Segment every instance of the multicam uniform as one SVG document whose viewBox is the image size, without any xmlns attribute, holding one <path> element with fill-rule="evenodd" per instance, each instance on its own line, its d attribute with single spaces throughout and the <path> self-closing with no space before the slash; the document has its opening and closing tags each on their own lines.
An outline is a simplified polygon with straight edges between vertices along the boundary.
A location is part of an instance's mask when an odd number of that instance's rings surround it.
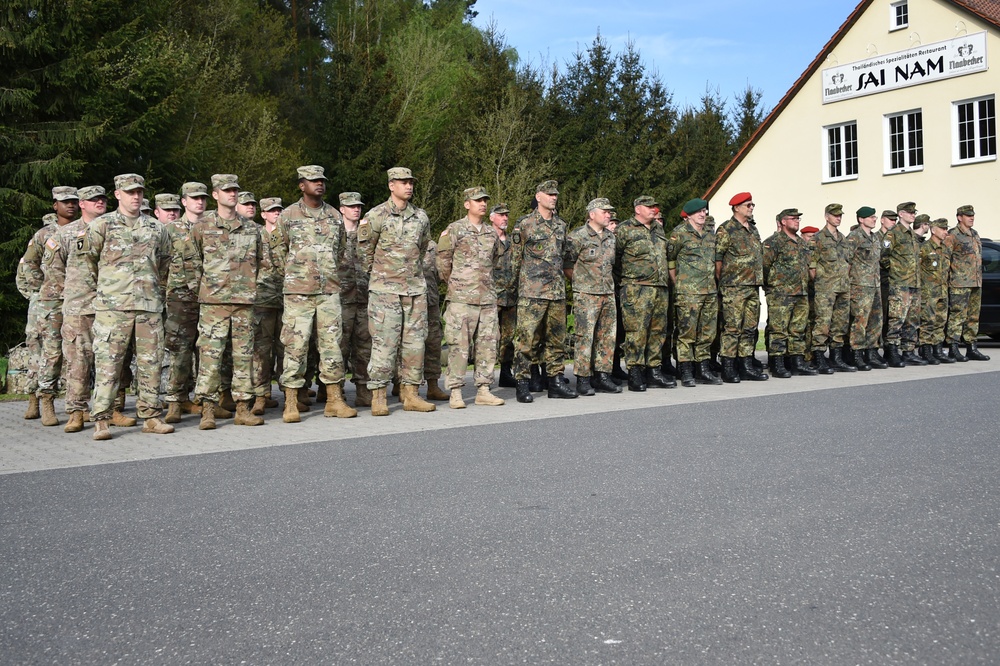
<svg viewBox="0 0 1000 666">
<path fill-rule="evenodd" d="M 574 374 L 579 377 L 590 377 L 597 373 L 608 373 L 612 371 L 617 325 L 613 272 L 616 242 L 615 234 L 607 229 L 597 231 L 588 223 L 570 233 L 567 240 L 563 264 L 568 269 L 572 269 L 574 328 Z"/>
<path fill-rule="evenodd" d="M 768 307 L 768 355 L 805 355 L 805 334 L 809 316 L 808 307 L 809 251 L 805 241 L 797 236 L 792 238 L 782 231 L 778 231 L 763 242 L 763 266 L 765 289 Z"/>
<path fill-rule="evenodd" d="M 882 262 L 889 270 L 888 327 L 885 341 L 886 345 L 897 345 L 901 352 L 912 352 L 917 344 L 920 310 L 919 272 L 918 267 L 920 245 L 912 230 L 900 222 L 889 231 L 884 241 L 889 244 L 882 257 Z"/>
<path fill-rule="evenodd" d="M 661 364 L 663 347 L 666 340 L 669 302 L 669 279 L 666 237 L 662 223 L 654 219 L 648 228 L 633 217 L 617 226 L 615 233 L 616 239 L 616 262 L 621 274 L 621 299 L 625 332 L 624 359 L 628 368 L 639 367 L 659 368 Z"/>
<path fill-rule="evenodd" d="M 494 266 L 494 273 L 493 277 L 497 295 L 498 321 L 499 333 L 497 354 L 502 365 L 512 365 L 514 356 L 513 341 L 517 318 L 517 278 L 512 269 L 512 257 L 510 236 L 499 242 L 504 246 L 505 251 L 497 256 Z"/>
<path fill-rule="evenodd" d="M 827 226 L 815 234 L 809 245 L 810 253 L 809 269 L 815 269 L 815 322 L 812 333 L 812 351 L 818 355 L 828 348 L 843 348 L 847 337 L 850 308 L 850 280 L 849 247 L 845 236 L 835 229 L 832 233 Z"/>
<path fill-rule="evenodd" d="M 723 332 L 719 355 L 726 357 L 753 357 L 760 315 L 759 287 L 763 284 L 763 250 L 759 234 L 755 225 L 750 223 L 746 229 L 735 217 L 720 225 L 716 233 L 716 243 L 715 260 L 722 263 L 719 279 L 722 303 Z"/>
<path fill-rule="evenodd" d="M 199 314 L 198 292 L 199 288 L 195 251 L 191 241 L 192 223 L 182 214 L 179 218 L 165 225 L 171 242 L 172 252 L 166 291 L 166 310 L 164 324 L 165 343 L 164 347 L 169 365 L 165 397 L 166 402 L 182 402 L 188 400 L 190 392 L 193 388 L 195 351 L 197 339 Z"/>
<path fill-rule="evenodd" d="M 283 275 L 280 265 L 273 259 L 276 254 L 274 247 L 276 235 L 261 225 L 260 230 L 262 246 L 273 255 L 270 266 L 258 268 L 257 289 L 254 305 L 253 385 L 255 397 L 270 398 L 272 380 L 276 359 L 281 357 L 284 352 L 283 347 L 278 340 L 281 329 L 283 298 Z"/>
<path fill-rule="evenodd" d="M 881 238 L 877 232 L 867 233 L 859 226 L 847 235 L 847 254 L 850 267 L 849 273 L 851 310 L 850 315 L 852 320 L 849 337 L 851 347 L 854 351 L 878 348 L 882 328 L 882 316 L 879 279 L 879 265 L 882 247 Z"/>
<path fill-rule="evenodd" d="M 947 327 L 947 344 L 975 344 L 978 335 L 982 293 L 982 244 L 978 231 L 970 228 L 969 233 L 964 232 L 957 226 L 949 231 L 952 254 L 948 281 L 949 293 L 949 311 Z"/>
<path fill-rule="evenodd" d="M 672 230 L 667 246 L 668 269 L 675 271 L 676 317 L 678 331 L 677 348 L 677 362 L 700 362 L 711 358 L 711 348 L 717 334 L 718 308 L 718 295 L 715 273 L 716 236 L 713 232 L 705 230 L 699 232 L 688 221 Z"/>
<path fill-rule="evenodd" d="M 55 243 L 53 239 L 60 227 L 54 224 L 44 226 L 35 233 L 19 263 L 17 274 L 18 289 L 29 301 L 28 325 L 25 331 L 32 365 L 28 367 L 31 378 L 29 387 L 32 393 L 55 395 L 61 369 L 62 359 L 61 341 L 63 273 L 53 274 L 46 264 L 46 252 L 51 253 L 51 246 Z"/>
<path fill-rule="evenodd" d="M 372 340 L 368 322 L 368 275 L 364 269 L 358 246 L 357 229 L 346 232 L 345 252 L 340 268 L 342 322 L 343 320 L 341 348 L 343 361 L 350 364 L 353 381 L 356 387 L 368 385 L 368 364 L 371 356 Z"/>
</svg>

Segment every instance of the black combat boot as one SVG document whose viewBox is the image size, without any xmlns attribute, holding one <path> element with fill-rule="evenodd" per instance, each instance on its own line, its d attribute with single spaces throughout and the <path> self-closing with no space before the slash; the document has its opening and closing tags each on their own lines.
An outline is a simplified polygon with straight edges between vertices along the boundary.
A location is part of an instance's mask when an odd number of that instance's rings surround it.
<svg viewBox="0 0 1000 666">
<path fill-rule="evenodd" d="M 781 378 L 790 378 L 793 374 L 785 367 L 785 357 L 781 355 L 772 355 L 770 353 L 768 359 L 771 373 L 774 377 Z"/>
<path fill-rule="evenodd" d="M 676 380 L 670 375 L 665 375 L 659 367 L 647 367 L 645 374 L 646 384 L 648 388 L 676 388 Z"/>
<path fill-rule="evenodd" d="M 521 403 L 533 403 L 533 397 L 531 393 L 528 380 L 517 380 L 516 384 L 516 400 Z"/>
<path fill-rule="evenodd" d="M 742 380 L 755 381 L 766 381 L 770 376 L 763 372 L 763 364 L 759 363 L 755 357 L 740 357 L 737 361 L 739 371 L 739 375 Z"/>
<path fill-rule="evenodd" d="M 972 342 L 967 345 L 966 357 L 968 360 L 981 361 L 989 361 L 990 357 L 980 352 L 976 342 Z"/>
<path fill-rule="evenodd" d="M 942 364 L 951 364 L 957 362 L 949 356 L 943 349 L 943 343 L 938 343 L 932 346 L 932 352 L 935 358 Z"/>
<path fill-rule="evenodd" d="M 545 379 L 542 374 L 540 365 L 532 364 L 530 367 L 531 376 L 529 382 L 529 388 L 532 393 L 538 393 L 545 390 Z"/>
<path fill-rule="evenodd" d="M 901 356 L 897 345 L 890 344 L 885 347 L 885 359 L 889 367 L 896 368 L 901 368 L 905 366 L 905 364 Z"/>
<path fill-rule="evenodd" d="M 577 397 L 577 393 L 565 383 L 560 381 L 560 377 L 548 377 L 548 389 L 547 396 L 548 398 L 569 399 Z"/>
<path fill-rule="evenodd" d="M 647 390 L 647 387 L 645 381 L 645 368 L 642 366 L 633 366 L 629 368 L 628 375 L 628 390 L 635 392 L 643 392 Z"/>
<path fill-rule="evenodd" d="M 855 369 L 859 371 L 872 371 L 872 366 L 867 361 L 867 357 L 866 350 L 854 350 L 853 354 L 855 361 Z"/>
<path fill-rule="evenodd" d="M 508 363 L 501 363 L 499 378 L 499 386 L 501 387 L 516 388 L 517 384 L 512 372 L 512 365 Z"/>
<path fill-rule="evenodd" d="M 816 369 L 810 366 L 808 362 L 805 360 L 803 355 L 791 355 L 791 369 L 794 374 L 802 376 L 813 376 L 818 374 Z"/>
<path fill-rule="evenodd" d="M 576 376 L 576 391 L 579 396 L 595 396 L 595 391 L 591 384 L 589 377 Z"/>
<path fill-rule="evenodd" d="M 818 374 L 829 375 L 834 374 L 835 370 L 826 362 L 828 361 L 820 349 L 813 354 L 813 358 L 815 362 L 816 369 Z M 833 352 L 831 347 L 831 356 Z"/>
<path fill-rule="evenodd" d="M 929 344 L 920 345 L 920 355 L 929 365 L 938 365 L 941 363 L 934 354 L 933 346 Z"/>
<path fill-rule="evenodd" d="M 738 368 L 736 366 L 736 358 L 721 356 L 722 374 L 722 378 L 725 383 L 740 383 L 741 380 Z"/>
<path fill-rule="evenodd" d="M 703 383 L 714 385 L 720 385 L 723 383 L 721 377 L 713 372 L 710 366 L 710 361 L 706 359 L 696 364 L 695 369 L 695 379 Z"/>
<path fill-rule="evenodd" d="M 854 350 L 846 343 L 841 350 L 841 357 L 846 365 L 857 368 L 859 360 L 857 355 L 860 350 Z"/>
<path fill-rule="evenodd" d="M 679 370 L 681 385 L 685 387 L 696 387 L 696 382 L 693 373 L 693 362 L 688 361 L 679 363 Z"/>
<path fill-rule="evenodd" d="M 906 365 L 921 366 L 925 366 L 929 363 L 923 359 L 914 352 L 914 350 L 907 350 L 902 353 L 902 360 Z"/>
<path fill-rule="evenodd" d="M 963 356 L 957 343 L 952 343 L 949 348 L 950 348 L 950 354 L 951 358 L 958 362 L 966 362 L 969 360 L 964 356 Z"/>
<path fill-rule="evenodd" d="M 622 392 L 622 388 L 613 381 L 609 373 L 600 372 L 596 372 L 592 384 L 593 388 L 600 393 L 609 393 L 616 394 Z"/>
<path fill-rule="evenodd" d="M 629 379 L 629 375 L 626 371 L 622 369 L 620 365 L 615 364 L 612 371 L 611 376 L 612 380 L 618 385 L 620 386 Z"/>
<path fill-rule="evenodd" d="M 889 367 L 875 348 L 870 348 L 856 353 L 862 353 L 865 361 L 874 369 L 886 369 Z"/>
<path fill-rule="evenodd" d="M 831 357 L 830 362 L 831 368 L 837 372 L 855 372 L 858 368 L 852 366 L 846 363 L 843 357 L 843 348 L 839 347 L 830 347 L 830 353 Z"/>
</svg>

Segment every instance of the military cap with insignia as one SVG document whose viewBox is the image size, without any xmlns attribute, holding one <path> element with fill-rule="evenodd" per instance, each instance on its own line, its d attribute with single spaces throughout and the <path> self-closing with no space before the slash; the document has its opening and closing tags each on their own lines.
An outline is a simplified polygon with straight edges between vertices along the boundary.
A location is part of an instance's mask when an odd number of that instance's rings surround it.
<svg viewBox="0 0 1000 666">
<path fill-rule="evenodd" d="M 509 207 L 504 203 L 500 203 L 493 206 L 490 211 L 490 214 L 509 214 Z"/>
<path fill-rule="evenodd" d="M 239 204 L 258 203 L 253 193 L 249 191 L 239 191 L 237 201 Z"/>
<path fill-rule="evenodd" d="M 200 197 L 208 197 L 208 189 L 205 184 L 198 182 L 187 182 L 182 185 L 180 192 L 180 196 L 193 198 Z"/>
<path fill-rule="evenodd" d="M 182 207 L 180 203 L 180 196 L 173 194 L 158 194 L 154 197 L 156 208 L 163 210 L 175 209 L 180 210 Z"/>
<path fill-rule="evenodd" d="M 464 201 L 468 201 L 472 200 L 476 201 L 490 198 L 484 187 L 480 186 L 465 189 L 463 192 Z"/>
<path fill-rule="evenodd" d="M 963 205 L 958 208 L 955 215 L 975 216 L 975 211 L 973 205 Z"/>
<path fill-rule="evenodd" d="M 78 190 L 78 195 L 80 200 L 87 201 L 103 197 L 107 199 L 105 189 L 101 186 L 96 185 L 92 186 L 87 186 Z"/>
<path fill-rule="evenodd" d="M 211 177 L 212 186 L 214 190 L 220 190 L 239 189 L 238 178 L 235 174 L 213 174 Z"/>
<path fill-rule="evenodd" d="M 552 195 L 559 195 L 558 186 L 558 181 L 550 179 L 543 181 L 536 186 L 536 193 L 544 193 Z"/>
<path fill-rule="evenodd" d="M 360 193 L 356 192 L 343 192 L 339 194 L 339 199 L 340 205 L 345 206 L 364 205 Z"/>
<path fill-rule="evenodd" d="M 54 201 L 61 201 L 78 200 L 79 198 L 77 188 L 69 186 L 58 186 L 52 188 L 51 193 Z"/>
<path fill-rule="evenodd" d="M 655 207 L 659 205 L 655 198 L 651 196 L 647 195 L 642 195 L 633 200 L 633 207 L 643 206 L 650 207 Z"/>
<path fill-rule="evenodd" d="M 116 175 L 114 179 L 115 185 L 115 189 L 121 191 L 130 191 L 136 189 L 145 189 L 144 179 L 141 175 L 132 173 Z"/>
<path fill-rule="evenodd" d="M 412 174 L 410 169 L 402 167 L 394 167 L 387 170 L 387 176 L 389 181 L 398 180 L 416 180 Z"/>
<path fill-rule="evenodd" d="M 831 203 L 826 206 L 824 210 L 825 214 L 839 215 L 843 215 L 843 208 L 842 204 L 836 203 Z"/>
<path fill-rule="evenodd" d="M 911 202 L 904 202 L 897 205 L 896 209 L 896 213 L 904 211 L 915 214 L 917 212 L 917 208 L 915 202 L 909 201 Z"/>
<path fill-rule="evenodd" d="M 276 208 L 281 209 L 283 206 L 281 198 L 277 197 L 270 197 L 266 198 L 262 198 L 259 203 L 261 210 L 265 212 Z"/>
<path fill-rule="evenodd" d="M 299 179 L 310 180 L 328 180 L 325 174 L 324 167 L 317 165 L 306 165 L 297 168 L 297 174 Z"/>
</svg>

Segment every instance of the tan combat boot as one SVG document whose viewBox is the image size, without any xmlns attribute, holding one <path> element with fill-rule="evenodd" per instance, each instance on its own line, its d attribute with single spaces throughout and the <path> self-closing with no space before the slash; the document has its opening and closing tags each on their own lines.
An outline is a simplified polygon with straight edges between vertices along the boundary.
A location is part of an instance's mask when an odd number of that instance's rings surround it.
<svg viewBox="0 0 1000 666">
<path fill-rule="evenodd" d="M 224 408 L 221 404 L 213 403 L 213 410 L 215 418 L 233 418 L 234 414 L 233 411 Z"/>
<path fill-rule="evenodd" d="M 109 421 L 106 419 L 102 419 L 95 422 L 95 430 L 92 437 L 96 441 L 104 441 L 112 439 L 112 435 L 109 426 Z"/>
<path fill-rule="evenodd" d="M 419 396 L 417 390 L 418 386 L 410 384 L 403 384 L 400 388 L 402 402 L 404 411 L 427 412 L 431 412 L 436 410 L 436 405 L 426 401 Z"/>
<path fill-rule="evenodd" d="M 39 399 L 42 425 L 47 426 L 55 426 L 61 424 L 55 412 L 54 401 L 54 396 L 50 394 L 43 394 Z"/>
<path fill-rule="evenodd" d="M 267 409 L 278 407 L 280 403 L 275 399 L 269 395 L 265 397 L 265 408 L 269 408 Z"/>
<path fill-rule="evenodd" d="M 365 383 L 355 384 L 356 390 L 355 407 L 370 407 L 372 404 L 372 393 Z"/>
<path fill-rule="evenodd" d="M 462 392 L 461 388 L 454 388 L 451 392 L 450 400 L 449 404 L 452 409 L 464 409 L 466 405 L 462 396 Z"/>
<path fill-rule="evenodd" d="M 202 403 L 201 417 L 199 425 L 199 430 L 212 430 L 216 429 L 216 404 L 207 400 L 203 400 Z"/>
<path fill-rule="evenodd" d="M 438 378 L 428 378 L 427 397 L 428 400 L 442 401 L 449 400 L 451 396 L 440 388 L 438 382 Z"/>
<path fill-rule="evenodd" d="M 477 388 L 477 394 L 475 400 L 475 405 L 486 406 L 501 406 L 505 404 L 505 401 L 491 393 L 489 386 L 482 385 Z"/>
<path fill-rule="evenodd" d="M 168 402 L 167 414 L 164 419 L 165 423 L 180 423 L 183 411 L 181 403 L 176 401 L 174 402 Z"/>
<path fill-rule="evenodd" d="M 372 393 L 372 397 L 371 412 L 373 416 L 388 416 L 390 412 L 387 406 L 386 387 L 379 388 L 376 388 Z"/>
<path fill-rule="evenodd" d="M 169 434 L 174 432 L 174 426 L 165 423 L 158 418 L 151 418 L 145 419 L 141 432 L 148 434 Z"/>
<path fill-rule="evenodd" d="M 264 425 L 264 419 L 251 413 L 251 404 L 250 400 L 240 401 L 236 404 L 236 415 L 234 421 L 234 425 L 251 426 L 255 426 Z"/>
<path fill-rule="evenodd" d="M 82 431 L 84 426 L 84 413 L 81 411 L 76 411 L 71 413 L 70 412 L 68 423 L 64 428 L 64 432 L 69 433 L 74 433 Z"/>
<path fill-rule="evenodd" d="M 179 403 L 182 413 L 187 414 L 201 414 L 201 406 L 194 403 L 189 400 L 185 400 Z"/>
<path fill-rule="evenodd" d="M 28 406 L 23 419 L 29 420 L 40 419 L 39 402 L 37 395 L 30 394 L 28 398 Z"/>
<path fill-rule="evenodd" d="M 289 388 L 285 388 L 285 405 L 282 418 L 285 423 L 297 423 L 301 422 L 300 407 L 298 400 L 298 394 L 301 389 Z"/>
<path fill-rule="evenodd" d="M 324 417 L 352 418 L 357 416 L 357 410 L 351 407 L 345 402 L 343 394 L 343 384 L 331 384 L 326 387 L 327 397 L 324 412 Z"/>
<path fill-rule="evenodd" d="M 137 419 L 126 415 L 116 409 L 115 409 L 109 422 L 111 426 L 120 427 L 133 427 L 137 425 Z"/>
<path fill-rule="evenodd" d="M 257 416 L 261 416 L 264 414 L 266 407 L 266 401 L 265 397 L 261 396 L 257 396 L 254 400 L 253 405 L 251 409 L 251 413 Z"/>
<path fill-rule="evenodd" d="M 231 390 L 225 390 L 220 393 L 220 398 L 218 404 L 221 407 L 225 410 L 231 412 L 235 411 L 237 406 L 232 394 Z M 227 416 L 222 418 L 228 418 Z"/>
</svg>

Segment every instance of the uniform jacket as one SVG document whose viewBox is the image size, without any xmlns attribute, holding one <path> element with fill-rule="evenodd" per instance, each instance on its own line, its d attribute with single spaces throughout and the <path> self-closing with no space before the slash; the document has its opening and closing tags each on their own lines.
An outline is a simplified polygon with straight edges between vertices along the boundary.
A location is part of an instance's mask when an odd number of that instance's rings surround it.
<svg viewBox="0 0 1000 666">
<path fill-rule="evenodd" d="M 165 304 L 165 292 L 171 256 L 170 240 L 166 228 L 154 218 L 141 213 L 137 218 L 129 219 L 116 210 L 101 216 L 92 221 L 84 238 L 87 252 L 87 259 L 97 276 L 97 295 L 93 308 L 98 311 L 129 311 L 162 312 Z"/>
<path fill-rule="evenodd" d="M 615 232 L 616 238 L 616 265 L 620 271 L 622 284 L 633 284 L 657 286 L 669 286 L 669 275 L 667 261 L 667 243 L 663 224 L 654 219 L 648 229 L 633 217 L 618 225 Z"/>
<path fill-rule="evenodd" d="M 358 244 L 365 270 L 369 275 L 369 290 L 383 293 L 410 296 L 425 294 L 427 289 L 423 260 L 430 238 L 430 222 L 425 212 L 409 203 L 401 211 L 390 199 L 370 210 L 359 223 L 358 234 Z"/>
<path fill-rule="evenodd" d="M 748 286 L 759 286 L 765 283 L 762 266 L 763 256 L 762 244 L 756 225 L 750 224 L 747 230 L 736 218 L 731 218 L 718 227 L 716 234 L 716 243 L 715 260 L 722 263 L 719 281 L 719 287 Z"/>
<path fill-rule="evenodd" d="M 447 301 L 477 305 L 488 305 L 497 303 L 496 289 L 493 279 L 493 267 L 498 257 L 507 251 L 487 219 L 478 231 L 466 217 L 449 225 L 442 233 L 437 244 L 436 263 L 440 279 L 447 283 Z"/>
</svg>

